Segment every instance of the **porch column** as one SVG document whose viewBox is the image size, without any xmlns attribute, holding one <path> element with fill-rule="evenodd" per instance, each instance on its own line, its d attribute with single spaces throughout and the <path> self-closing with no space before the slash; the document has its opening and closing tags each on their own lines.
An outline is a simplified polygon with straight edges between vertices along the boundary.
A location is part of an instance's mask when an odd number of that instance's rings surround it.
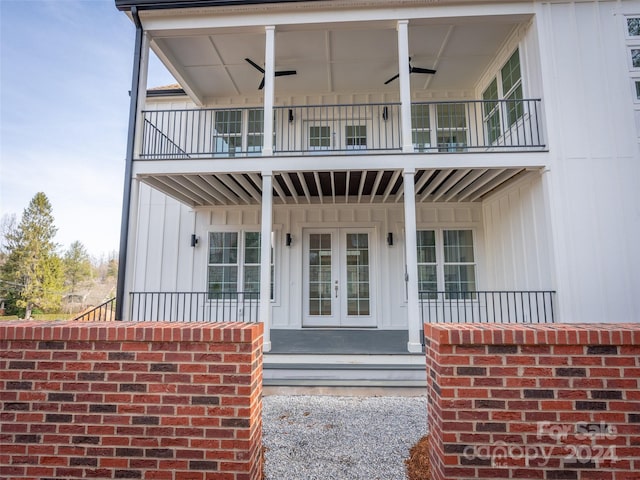
<svg viewBox="0 0 640 480">
<path fill-rule="evenodd" d="M 415 193 L 415 186 L 414 182 L 415 174 L 415 169 L 405 169 L 403 173 L 404 198 L 405 235 L 406 267 L 406 274 L 408 298 L 407 310 L 408 332 L 408 351 L 418 353 L 422 351 L 422 343 L 420 339 L 421 320 L 420 315 L 418 284 L 417 251 Z"/>
<path fill-rule="evenodd" d="M 265 54 L 265 82 L 263 90 L 264 92 L 264 117 L 263 126 L 264 130 L 262 156 L 273 156 L 273 118 L 275 65 L 275 26 L 265 26 L 266 37 Z"/>
<path fill-rule="evenodd" d="M 272 182 L 272 171 L 262 171 L 262 206 L 261 219 L 260 282 L 260 301 L 259 316 L 260 320 L 264 325 L 264 342 L 263 351 L 267 352 L 271 350 L 270 334 L 271 314 L 271 243 L 272 221 L 272 205 L 273 201 L 272 194 L 273 189 Z"/>
<path fill-rule="evenodd" d="M 412 139 L 411 122 L 411 97 L 410 82 L 409 59 L 408 34 L 408 20 L 401 20 L 397 22 L 398 44 L 399 85 L 400 89 L 401 113 L 402 145 L 402 151 L 406 153 L 411 153 L 414 151 Z"/>
</svg>

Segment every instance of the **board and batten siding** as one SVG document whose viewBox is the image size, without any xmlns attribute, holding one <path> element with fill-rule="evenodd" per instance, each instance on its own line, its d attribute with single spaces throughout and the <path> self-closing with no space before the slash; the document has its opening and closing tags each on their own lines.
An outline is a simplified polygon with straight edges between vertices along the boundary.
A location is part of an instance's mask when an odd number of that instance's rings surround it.
<svg viewBox="0 0 640 480">
<path fill-rule="evenodd" d="M 307 228 L 373 228 L 373 238 L 371 244 L 376 277 L 371 286 L 377 305 L 378 329 L 406 329 L 406 288 L 404 280 L 405 265 L 403 208 L 401 204 L 387 205 L 351 205 L 325 204 L 321 205 L 274 206 L 274 238 L 276 291 L 273 303 L 272 324 L 274 328 L 300 328 L 303 315 L 303 234 Z M 207 274 L 208 231 L 258 231 L 260 222 L 260 206 L 203 208 L 193 209 L 141 183 L 135 253 L 130 260 L 134 273 L 129 291 L 206 291 Z M 475 239 L 478 288 L 486 285 L 485 260 L 486 254 L 481 204 L 417 204 L 417 224 L 419 229 L 473 229 Z M 199 238 L 199 244 L 194 248 L 190 246 L 190 237 L 194 232 Z M 290 232 L 294 240 L 290 247 L 285 246 L 285 234 Z M 394 242 L 392 246 L 387 245 L 386 237 L 389 232 L 393 233 Z"/>
<path fill-rule="evenodd" d="M 640 316 L 640 251 L 638 247 L 640 235 L 640 159 L 629 76 L 628 51 L 625 41 L 626 14 L 640 15 L 640 1 L 603 1 L 597 2 L 536 3 L 536 20 L 539 30 L 542 80 L 549 148 L 549 200 L 554 250 L 553 254 L 560 318 L 566 322 L 638 321 Z"/>
</svg>

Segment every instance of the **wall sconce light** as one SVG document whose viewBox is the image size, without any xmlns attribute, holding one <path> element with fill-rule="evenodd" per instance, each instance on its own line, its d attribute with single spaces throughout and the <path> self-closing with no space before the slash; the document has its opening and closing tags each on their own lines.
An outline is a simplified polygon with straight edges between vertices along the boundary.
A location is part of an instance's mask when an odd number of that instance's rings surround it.
<svg viewBox="0 0 640 480">
<path fill-rule="evenodd" d="M 294 110 L 290 109 L 288 111 L 288 122 L 291 123 L 294 121 L 294 116 L 293 111 Z"/>
<path fill-rule="evenodd" d="M 292 245 L 292 235 L 290 233 L 286 233 L 286 237 L 285 242 L 286 246 L 289 247 Z"/>
<path fill-rule="evenodd" d="M 386 106 L 384 106 L 382 110 L 382 119 L 385 121 L 387 121 L 389 116 L 388 107 Z"/>
<path fill-rule="evenodd" d="M 393 233 L 391 232 L 390 231 L 387 235 L 387 242 L 388 246 L 393 246 Z"/>
<path fill-rule="evenodd" d="M 199 240 L 195 233 L 191 235 L 190 246 L 193 247 L 197 246 Z"/>
</svg>

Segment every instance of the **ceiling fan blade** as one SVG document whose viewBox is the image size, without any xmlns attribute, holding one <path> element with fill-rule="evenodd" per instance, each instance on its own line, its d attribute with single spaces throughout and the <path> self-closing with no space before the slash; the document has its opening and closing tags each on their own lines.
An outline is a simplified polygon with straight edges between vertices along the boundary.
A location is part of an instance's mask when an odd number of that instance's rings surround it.
<svg viewBox="0 0 640 480">
<path fill-rule="evenodd" d="M 399 78 L 399 76 L 401 75 L 397 74 L 396 75 L 387 80 L 384 84 L 386 85 L 390 83 L 394 80 L 398 78 Z"/>
<path fill-rule="evenodd" d="M 416 73 L 431 74 L 435 74 L 437 70 L 423 68 L 417 67 L 411 67 L 410 73 Z"/>
<path fill-rule="evenodd" d="M 245 62 L 246 61 L 251 65 L 262 73 L 264 74 L 265 73 L 264 69 L 250 59 L 249 58 L 245 58 Z"/>
<path fill-rule="evenodd" d="M 265 78 L 263 77 L 259 85 L 258 89 L 261 90 L 264 88 L 265 84 Z"/>
<path fill-rule="evenodd" d="M 297 73 L 297 71 L 293 70 L 288 70 L 286 71 L 276 71 L 275 74 L 276 77 L 281 76 L 296 75 Z"/>
</svg>

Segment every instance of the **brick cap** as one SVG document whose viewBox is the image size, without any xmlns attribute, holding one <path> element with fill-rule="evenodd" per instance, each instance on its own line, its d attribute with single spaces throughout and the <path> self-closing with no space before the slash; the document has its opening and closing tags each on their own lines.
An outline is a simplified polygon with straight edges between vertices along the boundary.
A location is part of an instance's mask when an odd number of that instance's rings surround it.
<svg viewBox="0 0 640 480">
<path fill-rule="evenodd" d="M 583 345 L 587 344 L 602 345 L 640 345 L 640 323 L 572 324 L 424 324 L 424 333 L 427 340 L 441 344 L 458 345 L 478 344 L 495 345 Z"/>
<path fill-rule="evenodd" d="M 0 340 L 38 340 L 129 341 L 152 342 L 181 341 L 227 343 L 250 343 L 258 339 L 263 335 L 264 325 L 260 323 L 223 322 L 219 323 L 181 322 L 100 322 L 50 321 L 10 321 L 0 323 Z"/>
</svg>

